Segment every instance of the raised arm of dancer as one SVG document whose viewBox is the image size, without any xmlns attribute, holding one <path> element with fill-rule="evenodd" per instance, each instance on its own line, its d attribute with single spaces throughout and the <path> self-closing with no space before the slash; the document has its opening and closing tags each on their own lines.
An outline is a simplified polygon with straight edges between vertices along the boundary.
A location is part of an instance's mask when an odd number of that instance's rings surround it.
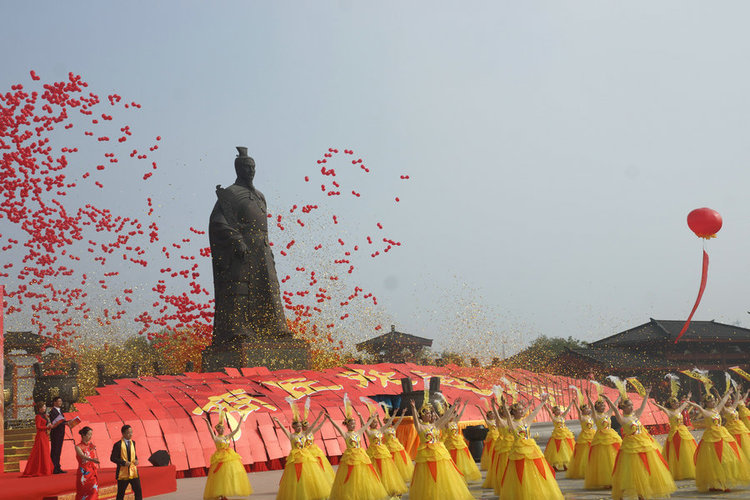
<svg viewBox="0 0 750 500">
<path fill-rule="evenodd" d="M 274 416 L 271 416 L 272 419 L 279 427 L 284 433 L 287 437 L 287 438 L 291 440 L 292 439 L 292 435 L 280 421 Z"/>
<path fill-rule="evenodd" d="M 454 403 L 444 415 L 440 418 L 436 424 L 439 428 L 443 428 L 452 418 L 457 417 L 458 409 L 462 403 L 462 399 L 455 399 Z"/>
<path fill-rule="evenodd" d="M 354 432 L 356 432 L 361 435 L 370 428 L 370 425 L 377 419 L 378 415 L 376 412 L 375 414 L 371 415 L 367 422 L 358 430 Z"/>
<path fill-rule="evenodd" d="M 417 410 L 415 404 L 413 400 L 411 400 L 410 403 L 410 407 L 412 415 L 413 420 L 413 424 L 417 433 L 421 433 L 421 427 Z"/>
<path fill-rule="evenodd" d="M 534 423 L 533 422 L 538 414 L 549 399 L 549 395 L 544 395 L 543 399 L 537 407 L 525 418 L 525 422 L 528 424 Z"/>
<path fill-rule="evenodd" d="M 211 423 L 209 415 L 206 411 L 203 415 L 204 416 L 204 420 L 206 423 L 210 434 L 213 440 L 214 439 L 216 438 L 215 433 Z"/>
<path fill-rule="evenodd" d="M 320 421 L 324 414 L 323 412 L 320 412 L 313 422 L 308 428 L 308 433 L 313 434 L 317 432 L 322 426 L 324 422 L 325 421 Z"/>
<path fill-rule="evenodd" d="M 333 426 L 335 430 L 339 433 L 342 438 L 346 439 L 346 436 L 344 432 L 334 420 L 333 422 L 332 416 L 331 418 L 330 414 L 326 413 L 325 415 L 326 417 L 330 422 Z"/>
<path fill-rule="evenodd" d="M 401 414 L 398 420 L 395 424 L 393 424 L 396 429 L 400 426 L 403 420 L 406 415 L 406 411 L 404 410 Z M 399 411 L 401 410 L 396 410 Z"/>
<path fill-rule="evenodd" d="M 718 404 L 716 408 L 716 411 L 720 413 L 722 411 L 731 395 L 732 395 L 733 391 L 731 388 L 721 399 Z"/>
<path fill-rule="evenodd" d="M 602 398 L 608 403 L 610 410 L 615 416 L 620 425 L 624 425 L 623 419 L 616 406 L 616 403 L 613 403 L 610 398 L 603 393 L 601 394 Z"/>
<path fill-rule="evenodd" d="M 466 408 L 468 401 L 465 401 L 462 406 L 461 410 L 458 414 L 456 418 L 458 422 L 460 422 L 462 418 Z"/>
<path fill-rule="evenodd" d="M 649 396 L 651 391 L 651 387 L 650 386 L 646 388 L 646 394 L 643 396 L 641 405 L 634 413 L 637 418 L 640 418 L 647 405 Z"/>
<path fill-rule="evenodd" d="M 360 413 L 355 409 L 352 410 L 356 413 L 359 420 L 361 426 L 365 426 L 364 421 Z"/>
<path fill-rule="evenodd" d="M 586 396 L 589 407 L 594 415 L 594 416 L 598 416 L 598 414 L 592 401 L 590 397 L 590 395 L 588 391 L 586 391 Z"/>
<path fill-rule="evenodd" d="M 561 414 L 563 418 L 567 417 L 568 414 L 573 406 L 574 402 L 573 398 L 571 396 L 570 401 L 568 406 Z"/>
</svg>

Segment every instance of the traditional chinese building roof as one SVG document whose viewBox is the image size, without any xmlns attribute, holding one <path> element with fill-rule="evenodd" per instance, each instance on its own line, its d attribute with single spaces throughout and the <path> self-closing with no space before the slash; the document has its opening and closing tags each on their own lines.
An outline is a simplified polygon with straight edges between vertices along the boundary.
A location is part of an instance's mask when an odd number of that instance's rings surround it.
<svg viewBox="0 0 750 500">
<path fill-rule="evenodd" d="M 39 335 L 30 331 L 5 331 L 4 350 L 6 353 L 17 349 L 26 351 L 29 354 L 40 354 L 42 351 L 42 346 L 44 342 L 43 338 Z"/>
<path fill-rule="evenodd" d="M 588 388 L 588 382 L 567 377 L 498 368 L 441 367 L 386 363 L 374 365 L 350 365 L 319 371 L 281 370 L 272 372 L 265 368 L 226 368 L 221 373 L 190 373 L 116 380 L 115 384 L 97 388 L 97 395 L 89 396 L 86 403 L 76 403 L 77 412 L 66 414 L 70 417 L 80 416 L 82 424 L 92 427 L 94 445 L 104 450 L 121 437 L 120 428 L 125 423 L 132 426 L 141 456 L 146 457 L 158 450 L 167 449 L 178 471 L 188 475 L 193 471 L 205 471 L 215 447 L 203 418 L 204 411 L 212 413 L 214 424 L 220 409 L 225 409 L 235 422 L 241 421 L 241 433 L 235 441 L 237 451 L 254 472 L 281 467 L 281 459 L 290 452 L 289 440 L 270 418 L 275 415 L 288 429 L 293 415 L 285 398 L 292 397 L 302 409 L 306 395 L 310 396 L 312 419 L 325 408 L 336 422 L 344 419 L 343 396 L 347 393 L 355 409 L 365 417 L 369 410 L 359 398 L 396 398 L 401 395 L 401 378 L 411 378 L 415 390 L 424 390 L 424 379 L 433 376 L 441 376 L 441 393 L 450 401 L 460 398 L 468 402 L 463 420 L 478 423 L 482 419 L 474 405 L 483 405 L 482 399 L 492 396 L 491 386 L 501 383 L 502 376 L 516 384 L 521 397 L 534 403 L 542 392 L 554 394 L 559 405 L 570 401 L 569 385 Z M 335 465 L 346 445 L 327 421 L 315 436 L 318 443 Z M 63 447 L 62 467 L 73 469 L 76 465 L 74 447 L 69 443 Z M 666 421 L 662 413 L 651 407 L 640 419 L 647 424 Z M 609 394 L 615 397 L 615 389 L 606 388 Z M 574 409 L 569 418 L 577 418 Z M 538 420 L 548 420 L 541 413 Z M 636 404 L 641 398 L 633 394 Z"/>
<path fill-rule="evenodd" d="M 655 343 L 665 343 L 674 342 L 685 322 L 681 320 L 658 320 L 651 318 L 649 322 L 624 331 L 589 344 L 594 348 L 609 347 L 623 347 Z M 750 330 L 742 327 L 720 323 L 712 321 L 692 321 L 680 342 L 710 342 L 733 343 L 750 343 Z"/>
<path fill-rule="evenodd" d="M 403 349 L 410 349 L 422 347 L 431 347 L 434 340 L 396 331 L 395 325 L 391 325 L 391 331 L 387 333 L 360 343 L 356 345 L 356 349 L 372 353 L 379 353 L 384 350 Z"/>
<path fill-rule="evenodd" d="M 606 370 L 619 370 L 624 368 L 630 370 L 667 370 L 675 367 L 670 361 L 652 356 L 616 348 L 566 348 L 564 352 L 553 362 L 559 365 L 561 361 L 565 362 L 572 357 L 577 357 L 590 364 Z"/>
</svg>

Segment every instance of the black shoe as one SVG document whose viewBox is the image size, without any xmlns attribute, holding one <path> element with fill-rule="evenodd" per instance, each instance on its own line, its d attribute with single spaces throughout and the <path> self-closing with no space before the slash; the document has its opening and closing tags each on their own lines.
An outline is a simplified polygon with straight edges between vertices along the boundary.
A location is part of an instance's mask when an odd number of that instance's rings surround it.
<svg viewBox="0 0 750 500">
<path fill-rule="evenodd" d="M 52 472 L 54 473 L 52 474 L 63 474 L 67 472 L 62 470 L 57 470 Z"/>
</svg>

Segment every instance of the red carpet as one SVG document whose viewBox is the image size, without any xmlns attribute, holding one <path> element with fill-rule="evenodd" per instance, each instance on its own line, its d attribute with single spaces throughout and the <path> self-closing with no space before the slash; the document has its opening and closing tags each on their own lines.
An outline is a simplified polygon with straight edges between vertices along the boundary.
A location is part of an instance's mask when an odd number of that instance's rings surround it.
<svg viewBox="0 0 750 500">
<path fill-rule="evenodd" d="M 65 474 L 40 477 L 21 478 L 20 473 L 0 474 L 0 497 L 4 500 L 66 500 L 75 498 L 75 485 L 76 475 L 74 471 L 69 471 Z M 144 497 L 153 496 L 176 491 L 176 469 L 174 465 L 162 467 L 138 467 Z M 115 499 L 116 483 L 114 469 L 101 469 L 99 473 L 99 480 L 100 500 Z"/>
</svg>

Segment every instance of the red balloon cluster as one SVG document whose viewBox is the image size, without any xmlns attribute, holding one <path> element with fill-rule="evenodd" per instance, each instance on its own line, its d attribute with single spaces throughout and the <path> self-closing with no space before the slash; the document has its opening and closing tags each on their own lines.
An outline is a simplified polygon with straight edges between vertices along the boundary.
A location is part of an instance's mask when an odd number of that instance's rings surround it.
<svg viewBox="0 0 750 500">
<path fill-rule="evenodd" d="M 37 85 L 39 89 L 29 90 L 19 83 L 0 96 L 0 217 L 14 226 L 14 235 L 24 235 L 19 239 L 6 236 L 2 251 L 21 250 L 24 254 L 15 262 L 5 264 L 0 271 L 0 280 L 9 280 L 12 268 L 19 266 L 6 290 L 6 313 L 30 312 L 32 325 L 58 347 L 77 337 L 85 321 L 104 326 L 118 320 L 134 321 L 150 339 L 158 338 L 164 329 L 190 331 L 205 338 L 211 335 L 213 301 L 206 287 L 212 278 L 202 279 L 197 260 L 211 257 L 208 245 L 200 249 L 197 256 L 182 248 L 192 237 L 162 242 L 152 197 L 145 206 L 146 220 L 89 203 L 82 205 L 76 201 L 87 199 L 85 182 L 104 190 L 103 173 L 109 165 L 118 168 L 121 153 L 127 155 L 121 163 L 130 169 L 138 168 L 138 161 L 146 164 L 143 181 L 150 179 L 158 165 L 147 156 L 159 148 L 156 142 L 118 151 L 118 145 L 135 140 L 130 126 L 120 123 L 120 114 L 142 108 L 140 104 L 124 101 L 119 94 L 110 94 L 104 102 L 98 95 L 87 90 L 88 84 L 72 72 L 65 81 Z M 315 319 L 322 302 L 338 300 L 318 284 L 318 275 L 338 282 L 338 274 L 316 272 L 303 262 L 293 262 L 291 268 L 306 277 L 296 290 L 282 287 L 285 306 L 292 314 L 291 321 L 302 334 L 318 337 Z M 161 277 L 149 289 L 156 297 L 148 311 L 133 311 L 134 286 L 126 283 L 127 274 L 112 270 L 112 259 L 143 268 L 158 267 Z M 80 182 L 67 178 L 72 157 L 89 143 L 113 143 L 113 149 L 103 154 L 105 160 L 82 173 Z M 349 236 L 330 249 L 330 262 L 350 275 L 355 270 L 352 254 L 359 250 L 358 238 Z M 293 205 L 288 214 L 302 206 L 302 211 L 291 216 L 298 231 L 310 231 L 304 236 L 308 241 L 316 236 L 305 222 L 324 203 L 321 199 Z M 112 309 L 87 304 L 91 286 L 114 292 Z M 58 129 L 68 130 L 84 127 L 80 144 L 52 147 L 52 139 L 59 140 Z M 334 168 L 321 167 L 317 172 L 335 188 L 325 192 L 327 197 L 340 196 L 343 190 Z M 345 308 L 359 298 L 377 303 L 377 298 L 356 285 L 339 307 Z M 88 128 L 105 122 L 123 133 L 115 141 Z M 305 256 L 295 253 L 295 239 L 288 239 L 280 256 L 299 260 Z M 339 148 L 329 148 L 315 165 L 326 165 L 339 154 Z M 384 253 L 401 243 L 383 237 Z M 364 173 L 370 172 L 361 158 L 350 162 Z M 101 266 L 101 280 L 89 276 L 91 266 Z M 184 233 L 198 235 L 206 243 L 205 232 L 191 227 Z M 278 215 L 275 222 L 282 235 L 285 229 L 283 215 Z M 342 310 L 338 317 L 342 322 L 351 316 Z M 34 83 L 41 79 L 32 71 L 30 75 Z M 362 195 L 357 189 L 351 191 L 356 199 Z M 343 149 L 345 155 L 354 155 L 353 150 Z M 335 225 L 343 218 L 332 215 Z M 335 328 L 335 323 L 325 323 L 325 328 Z M 318 243 L 314 248 L 319 251 L 324 244 Z"/>
</svg>

